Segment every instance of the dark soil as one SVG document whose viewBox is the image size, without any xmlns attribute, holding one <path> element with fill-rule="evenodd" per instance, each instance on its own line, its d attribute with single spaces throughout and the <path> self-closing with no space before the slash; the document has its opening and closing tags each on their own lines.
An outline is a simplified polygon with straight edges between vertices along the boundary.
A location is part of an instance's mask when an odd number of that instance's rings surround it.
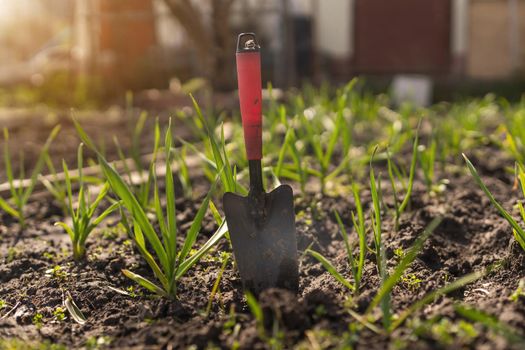
<svg viewBox="0 0 525 350">
<path fill-rule="evenodd" d="M 360 293 L 354 298 L 309 255 L 300 254 L 300 295 L 277 289 L 265 291 L 259 298 L 265 324 L 260 328 L 245 302 L 238 273 L 232 260 L 227 266 L 220 283 L 219 292 L 212 301 L 210 313 L 206 312 L 211 290 L 219 274 L 221 264 L 220 251 L 231 251 L 226 239 L 181 280 L 178 287 L 178 301 L 169 301 L 153 297 L 122 275 L 121 269 L 127 268 L 150 277 L 150 272 L 127 237 L 116 227 L 117 217 L 89 238 L 87 262 L 76 263 L 71 260 L 68 236 L 52 224 L 63 219 L 50 199 L 32 203 L 28 228 L 19 233 L 19 228 L 6 214 L 2 216 L 0 230 L 0 298 L 10 305 L 0 311 L 0 338 L 19 338 L 25 341 L 46 341 L 63 344 L 68 348 L 86 347 L 97 342 L 119 349 L 196 348 L 214 348 L 265 349 L 280 341 L 284 348 L 344 348 L 381 349 L 392 348 L 425 349 L 466 348 L 491 349 L 524 348 L 524 344 L 515 343 L 477 324 L 474 335 L 466 339 L 456 326 L 445 326 L 452 338 L 444 339 L 435 324 L 457 325 L 461 318 L 454 310 L 454 304 L 463 303 L 488 312 L 519 331 L 525 329 L 525 299 L 509 300 L 521 278 L 525 278 L 525 255 L 513 238 L 511 228 L 498 214 L 471 178 L 471 176 L 448 174 L 449 185 L 441 194 L 430 196 L 421 182 L 416 182 L 410 209 L 402 218 L 399 230 L 395 232 L 391 213 L 384 213 L 383 230 L 389 268 L 393 269 L 399 260 L 394 251 L 407 250 L 433 218 L 442 216 L 443 220 L 424 245 L 423 249 L 392 293 L 392 312 L 399 313 L 426 294 L 465 274 L 485 268 L 499 262 L 501 266 L 483 278 L 446 296 L 441 296 L 418 311 L 391 335 L 377 334 L 361 325 L 348 311 L 349 306 L 362 314 L 380 286 L 373 255 L 368 253 Z M 333 213 L 334 208 L 340 212 L 353 241 L 356 235 L 351 226 L 350 216 L 354 203 L 351 194 L 335 198 L 312 195 L 296 202 L 298 243 L 301 252 L 310 246 L 328 258 L 346 277 L 350 277 L 345 251 Z M 486 182 L 506 208 L 512 208 L 518 197 L 518 191 L 512 189 L 514 179 L 505 173 L 502 162 L 480 167 Z M 67 290 L 88 319 L 85 325 L 76 324 L 66 312 L 66 320 L 58 321 L 53 313 L 61 304 Z M 200 203 L 179 199 L 177 204 L 181 229 L 186 230 Z M 217 225 L 208 217 L 201 235 L 200 243 L 212 234 Z M 363 190 L 363 199 L 366 213 L 371 205 L 370 192 Z M 42 323 L 35 325 L 32 319 L 37 312 L 43 315 Z M 392 206 L 392 197 L 385 188 L 384 203 Z M 55 275 L 45 272 L 56 266 L 62 267 Z M 18 234 L 22 237 L 13 245 Z"/>
</svg>

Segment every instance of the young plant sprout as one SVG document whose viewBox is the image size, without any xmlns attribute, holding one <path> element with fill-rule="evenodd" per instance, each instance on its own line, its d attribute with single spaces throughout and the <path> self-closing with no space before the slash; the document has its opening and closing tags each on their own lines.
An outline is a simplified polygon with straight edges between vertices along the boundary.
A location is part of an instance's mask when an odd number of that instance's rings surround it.
<svg viewBox="0 0 525 350">
<path fill-rule="evenodd" d="M 417 161 L 419 132 L 419 124 L 413 144 L 411 162 L 410 166 L 408 183 L 406 187 L 405 195 L 400 203 L 399 200 L 399 196 L 396 184 L 396 180 L 402 183 L 404 182 L 399 170 L 392 160 L 389 152 L 387 149 L 387 155 L 388 173 L 393 194 L 394 200 L 394 208 L 395 228 L 396 232 L 399 228 L 400 217 L 406 209 L 410 201 L 415 175 Z"/>
<path fill-rule="evenodd" d="M 521 166 L 525 165 L 525 130 L 522 125 L 525 125 L 525 113 L 523 113 L 525 106 L 525 101 L 523 98 L 516 107 L 511 108 L 508 102 L 504 103 L 505 106 L 503 115 L 505 116 L 506 121 L 504 126 L 502 126 L 505 134 L 505 139 L 503 143 L 503 150 L 511 154 Z"/>
<path fill-rule="evenodd" d="M 122 270 L 125 275 L 143 287 L 160 296 L 171 298 L 175 298 L 177 293 L 177 282 L 210 248 L 214 246 L 217 242 L 227 231 L 227 227 L 223 222 L 212 236 L 197 252 L 190 256 L 189 254 L 195 242 L 200 229 L 214 189 L 210 189 L 199 209 L 186 235 L 182 247 L 178 247 L 177 238 L 179 231 L 176 220 L 175 191 L 171 163 L 173 158 L 171 126 L 168 126 L 165 136 L 164 148 L 165 152 L 166 170 L 165 186 L 166 210 L 162 210 L 159 188 L 154 172 L 154 202 L 156 221 L 159 226 L 161 240 L 138 200 L 124 180 L 106 160 L 99 153 L 99 162 L 112 190 L 121 200 L 122 204 L 131 215 L 132 229 L 132 236 L 140 253 L 149 265 L 158 282 L 156 283 L 127 269 Z M 148 249 L 148 245 L 153 249 L 153 255 Z"/>
<path fill-rule="evenodd" d="M 62 227 L 69 235 L 72 243 L 73 254 L 73 258 L 78 261 L 84 258 L 86 250 L 85 243 L 90 233 L 110 214 L 119 207 L 119 203 L 115 202 L 106 209 L 97 217 L 94 216 L 101 202 L 106 196 L 109 189 L 109 184 L 105 183 L 100 190 L 95 200 L 91 202 L 89 187 L 85 185 L 82 174 L 83 162 L 83 144 L 80 144 L 77 151 L 79 192 L 78 193 L 78 202 L 75 206 L 72 188 L 72 182 L 67 164 L 63 160 L 63 168 L 65 176 L 65 182 L 67 193 L 67 211 L 73 223 L 70 225 L 64 222 L 58 222 L 55 224 Z"/>
<path fill-rule="evenodd" d="M 307 110 L 300 114 L 301 122 L 304 127 L 305 135 L 302 135 L 307 144 L 311 146 L 319 168 L 318 172 L 315 172 L 321 183 L 321 193 L 325 193 L 326 183 L 326 179 L 329 174 L 329 169 L 332 163 L 332 159 L 337 145 L 342 138 L 344 149 L 348 150 L 350 146 L 350 137 L 349 128 L 343 112 L 347 102 L 347 93 L 343 93 L 338 97 L 337 104 L 337 109 L 335 119 L 329 119 L 333 123 L 329 129 L 325 128 L 325 132 L 321 134 L 313 122 L 309 118 L 315 118 L 313 110 Z M 347 89 L 351 90 L 351 86 Z"/>
<path fill-rule="evenodd" d="M 9 133 L 6 127 L 4 130 L 4 164 L 6 173 L 8 180 L 11 197 L 8 201 L 0 197 L 0 208 L 13 217 L 17 219 L 23 229 L 26 225 L 25 209 L 31 195 L 38 180 L 38 177 L 44 167 L 47 154 L 52 143 L 60 130 L 60 126 L 55 126 L 52 130 L 40 152 L 39 156 L 34 167 L 30 177 L 28 186 L 22 186 L 25 174 L 25 168 L 23 162 L 23 156 L 21 152 L 19 178 L 15 180 L 9 148 Z"/>
<path fill-rule="evenodd" d="M 364 266 L 366 253 L 368 248 L 366 242 L 366 237 L 365 220 L 358 187 L 354 182 L 352 186 L 353 191 L 353 195 L 355 203 L 356 209 L 356 214 L 352 213 L 352 221 L 359 238 L 359 255 L 355 277 L 355 287 L 356 291 L 359 291 L 361 281 L 363 273 Z M 339 225 L 342 230 L 341 221 L 338 220 Z"/>
<path fill-rule="evenodd" d="M 213 184 L 218 175 L 220 180 L 222 192 L 236 192 L 244 195 L 248 193 L 247 188 L 237 181 L 236 169 L 232 169 L 226 147 L 224 132 L 224 127 L 221 128 L 221 137 L 219 142 L 213 130 L 209 125 L 207 121 L 204 117 L 200 108 L 196 100 L 190 95 L 193 103 L 194 109 L 197 114 L 197 119 L 204 130 L 203 138 L 203 142 L 207 150 L 206 152 L 202 152 L 194 145 L 182 140 L 183 144 L 196 153 L 203 161 L 205 174 Z M 178 175 L 183 177 L 184 182 L 189 179 L 184 179 L 187 175 Z"/>
<path fill-rule="evenodd" d="M 352 283 L 343 276 L 322 254 L 313 250 L 309 249 L 306 252 L 311 255 L 322 264 L 325 269 L 338 281 L 349 290 L 358 294 L 364 267 L 366 253 L 368 248 L 366 244 L 366 231 L 363 211 L 357 185 L 354 182 L 353 187 L 353 192 L 357 213 L 352 212 L 352 221 L 359 239 L 359 249 L 358 256 L 355 258 L 353 251 L 354 247 L 349 242 L 348 234 L 340 217 L 339 213 L 335 210 L 334 214 L 339 227 L 340 233 L 344 242 L 348 260 L 348 263 L 352 272 L 354 283 Z"/>
<path fill-rule="evenodd" d="M 41 175 L 39 177 L 40 181 L 51 195 L 53 196 L 60 206 L 64 215 L 67 215 L 67 191 L 66 186 L 64 182 L 59 180 L 58 174 L 50 156 L 49 157 L 49 153 L 46 157 L 46 162 L 49 173 L 52 179 L 48 179 Z"/>
<path fill-rule="evenodd" d="M 283 177 L 300 183 L 302 193 L 304 193 L 308 177 L 313 176 L 319 180 L 322 193 L 326 193 L 327 186 L 333 182 L 341 172 L 347 168 L 350 160 L 350 151 L 352 136 L 352 129 L 349 125 L 348 110 L 347 106 L 356 80 L 352 81 L 339 90 L 335 99 L 327 99 L 321 103 L 316 102 L 315 106 L 305 109 L 305 102 L 301 96 L 297 97 L 294 110 L 297 114 L 291 118 L 286 117 L 287 109 L 281 106 L 278 113 L 269 113 L 269 117 L 274 117 L 268 123 L 272 125 L 271 129 L 279 129 L 278 126 L 285 127 L 286 132 L 280 147 L 274 150 L 274 154 L 278 154 L 277 164 L 274 170 L 277 177 Z M 337 166 L 333 160 L 336 155 L 340 155 L 342 159 Z M 285 163 L 285 158 L 289 158 L 293 163 Z M 312 150 L 313 156 L 307 153 Z M 298 123 L 300 128 L 295 127 Z"/>
<path fill-rule="evenodd" d="M 312 169 L 308 169 L 308 166 L 306 162 L 306 157 L 303 156 L 297 145 L 297 137 L 293 128 L 289 128 L 285 135 L 284 142 L 279 152 L 278 160 L 274 171 L 277 178 L 283 177 L 298 182 L 300 186 L 301 193 L 305 194 L 308 177 L 311 173 L 317 174 L 317 172 Z M 283 163 L 285 156 L 288 152 L 294 164 L 288 165 Z"/>
<path fill-rule="evenodd" d="M 463 156 L 469 170 L 476 182 L 487 196 L 492 204 L 511 226 L 513 230 L 513 235 L 523 250 L 525 250 L 525 229 L 519 225 L 517 221 L 512 216 L 495 198 L 483 182 L 480 177 L 477 171 L 465 154 Z M 524 197 L 525 197 L 525 170 L 519 164 L 517 169 L 517 174 Z M 518 207 L 521 218 L 525 223 L 525 209 L 522 202 L 518 202 Z"/>
<path fill-rule="evenodd" d="M 440 188 L 436 185 L 435 180 L 435 167 L 437 151 L 437 141 L 433 137 L 428 146 L 421 145 L 417 147 L 420 154 L 420 158 L 421 168 L 423 171 L 424 178 L 427 189 L 429 193 L 437 193 L 442 192 Z"/>
<path fill-rule="evenodd" d="M 131 157 L 134 169 L 140 178 L 139 184 L 132 184 L 132 170 L 127 163 L 127 158 L 117 138 L 114 138 L 114 142 L 120 159 L 124 166 L 124 170 L 129 182 L 141 205 L 146 209 L 150 207 L 151 201 L 151 188 L 153 181 L 153 167 L 156 163 L 157 155 L 160 143 L 160 129 L 158 119 L 156 120 L 154 128 L 154 142 L 152 156 L 148 169 L 145 169 L 141 157 L 139 140 L 142 133 L 147 116 L 147 113 L 142 113 L 133 132 L 131 152 Z"/>
<path fill-rule="evenodd" d="M 439 218 L 433 220 L 419 237 L 408 251 L 401 259 L 394 271 L 388 276 L 385 271 L 381 276 L 382 278 L 381 287 L 367 309 L 367 313 L 374 309 L 378 305 L 380 305 L 383 313 L 383 324 L 385 328 L 389 328 L 391 324 L 391 316 L 390 293 L 392 289 L 400 280 L 408 266 L 413 262 L 419 252 L 422 248 L 425 241 L 439 224 L 442 220 Z M 382 260 L 384 264 L 387 260 L 383 258 Z M 387 268 L 386 267 L 383 263 L 383 268 Z"/>
<path fill-rule="evenodd" d="M 383 285 L 389 277 L 386 264 L 386 254 L 382 239 L 382 220 L 381 213 L 382 201 L 381 178 L 380 176 L 376 181 L 376 178 L 372 162 L 377 149 L 376 147 L 370 160 L 370 187 L 373 205 L 372 212 L 370 216 L 373 235 L 377 269 Z M 389 328 L 391 320 L 390 293 L 388 291 L 381 300 L 381 306 L 383 318 L 383 324 L 385 328 Z"/>
<path fill-rule="evenodd" d="M 175 160 L 179 166 L 179 170 L 177 174 L 182 187 L 183 193 L 185 198 L 192 199 L 192 194 L 193 194 L 191 177 L 189 171 L 186 159 L 187 159 L 187 145 L 183 144 L 180 149 L 180 152 L 175 152 Z"/>
</svg>

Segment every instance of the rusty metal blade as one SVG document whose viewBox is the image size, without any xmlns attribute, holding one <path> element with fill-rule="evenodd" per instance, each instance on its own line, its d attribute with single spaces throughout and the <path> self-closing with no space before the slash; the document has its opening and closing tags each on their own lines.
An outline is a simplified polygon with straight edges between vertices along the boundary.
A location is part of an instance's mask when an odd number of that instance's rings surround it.
<svg viewBox="0 0 525 350">
<path fill-rule="evenodd" d="M 258 295 L 262 290 L 273 287 L 285 288 L 297 293 L 298 287 L 298 275 L 297 246 L 293 200 L 293 195 L 291 187 L 287 185 L 281 185 L 271 192 L 265 195 L 265 207 L 267 215 L 264 221 L 257 224 L 251 213 L 252 204 L 249 198 L 240 196 L 229 192 L 224 195 L 223 204 L 236 262 L 242 279 L 244 288 Z"/>
</svg>

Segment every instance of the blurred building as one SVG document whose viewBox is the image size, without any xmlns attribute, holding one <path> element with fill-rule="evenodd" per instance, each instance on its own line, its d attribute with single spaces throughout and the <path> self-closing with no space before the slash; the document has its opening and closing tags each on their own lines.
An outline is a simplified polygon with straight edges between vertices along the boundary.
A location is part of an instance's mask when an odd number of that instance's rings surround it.
<svg viewBox="0 0 525 350">
<path fill-rule="evenodd" d="M 325 74 L 344 78 L 357 74 L 370 74 L 387 75 L 401 73 L 421 73 L 435 76 L 452 75 L 488 79 L 503 79 L 520 70 L 525 62 L 523 39 L 525 35 L 525 0 L 280 0 L 256 1 L 234 1 L 230 18 L 233 28 L 252 28 L 262 33 L 263 38 L 271 41 L 263 43 L 272 53 L 267 60 L 273 64 L 275 74 L 282 72 L 295 73 L 294 79 L 299 77 Z M 148 56 L 156 45 L 171 50 L 189 48 L 184 31 L 173 18 L 162 0 L 77 0 L 77 21 L 81 46 L 92 56 L 126 63 L 126 67 L 132 65 L 132 61 Z M 203 13 L 209 12 L 209 1 L 200 1 Z M 187 63 L 193 61 L 181 54 L 173 57 Z M 97 37 L 87 38 L 88 33 Z M 280 68 L 279 63 L 286 63 Z"/>
<path fill-rule="evenodd" d="M 525 1 L 519 0 L 495 0 L 489 1 L 471 0 L 467 16 L 468 25 L 466 30 L 468 37 L 465 56 L 466 60 L 465 74 L 478 78 L 497 78 L 508 77 L 514 73 L 523 71 L 525 63 Z"/>
<path fill-rule="evenodd" d="M 315 15 L 317 26 L 319 48 L 337 67 L 337 71 L 346 74 L 377 74 L 420 73 L 434 75 L 455 75 L 486 79 L 504 79 L 521 70 L 525 62 L 525 46 L 523 42 L 525 35 L 525 0 L 398 0 L 394 1 L 382 0 L 323 0 L 317 2 L 318 10 Z"/>
<path fill-rule="evenodd" d="M 35 63 L 31 71 L 38 70 L 42 60 L 52 67 L 56 56 L 63 60 L 65 54 L 69 55 L 67 66 L 72 70 L 87 73 L 98 73 L 122 87 L 167 86 L 170 77 L 177 76 L 182 80 L 203 75 L 211 79 L 235 79 L 232 64 L 236 33 L 243 31 L 256 31 L 263 47 L 264 78 L 280 86 L 294 85 L 305 79 L 319 81 L 324 79 L 343 81 L 359 74 L 386 77 L 398 74 L 424 74 L 435 78 L 501 80 L 520 77 L 525 63 L 525 0 L 223 0 L 19 0 L 0 4 L 0 23 L 15 22 L 0 38 L 5 48 L 9 39 L 13 48 L 26 38 L 46 35 L 43 25 L 49 22 L 49 37 L 33 46 L 25 45 L 23 54 L 14 54 L 12 49 L 0 52 L 0 63 L 10 63 L 24 58 Z M 28 30 L 26 25 L 17 31 L 15 24 L 21 18 L 41 18 L 38 29 Z M 176 3 L 191 3 L 193 12 L 175 14 Z M 53 48 L 68 44 L 69 50 Z M 217 4 L 225 4 L 223 14 Z M 201 59 L 208 52 L 213 58 Z M 18 71 L 27 71 L 22 65 Z M 216 69 L 207 69 L 214 64 Z"/>
<path fill-rule="evenodd" d="M 76 0 L 75 23 L 76 43 L 79 62 L 79 69 L 84 72 L 90 72 L 95 71 L 102 72 L 109 77 L 118 78 L 120 83 L 127 86 L 132 85 L 140 72 L 149 72 L 148 66 L 152 64 L 155 57 L 151 54 L 157 45 L 154 10 L 152 0 Z"/>
</svg>

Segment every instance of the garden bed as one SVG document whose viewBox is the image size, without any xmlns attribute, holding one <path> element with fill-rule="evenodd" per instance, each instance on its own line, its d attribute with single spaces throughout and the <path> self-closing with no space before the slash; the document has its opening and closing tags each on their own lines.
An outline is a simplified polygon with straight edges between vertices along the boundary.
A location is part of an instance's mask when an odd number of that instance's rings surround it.
<svg viewBox="0 0 525 350">
<path fill-rule="evenodd" d="M 177 282 L 177 299 L 157 297 L 124 276 L 120 270 L 129 269 L 154 281 L 154 276 L 133 242 L 119 224 L 120 216 L 116 211 L 88 238 L 86 260 L 72 260 L 69 237 L 53 223 L 67 220 L 53 197 L 44 193 L 28 203 L 26 228 L 22 229 L 10 215 L 2 212 L 0 230 L 0 303 L 0 349 L 18 349 L 27 344 L 40 348 L 96 348 L 212 348 L 254 349 L 279 348 L 318 349 L 332 348 L 405 349 L 468 348 L 491 349 L 523 348 L 525 321 L 525 291 L 518 288 L 520 280 L 525 277 L 525 254 L 513 236 L 510 227 L 467 171 L 459 153 L 449 152 L 440 167 L 436 167 L 431 190 L 425 173 L 418 166 L 408 208 L 401 216 L 398 228 L 392 213 L 396 199 L 388 181 L 388 166 L 384 158 L 373 163 L 375 174 L 382 177 L 382 237 L 387 269 L 391 274 L 435 217 L 441 220 L 391 291 L 392 321 L 427 295 L 466 276 L 472 277 L 469 283 L 434 296 L 409 313 L 406 320 L 390 331 L 383 327 L 380 308 L 366 311 L 382 284 L 373 250 L 367 251 L 359 292 L 351 292 L 335 279 L 307 250 L 319 251 L 349 282 L 354 279 L 334 211 L 338 212 L 354 247 L 358 239 L 353 227 L 351 213 L 357 210 L 351 190 L 333 186 L 321 193 L 318 179 L 310 178 L 303 184 L 285 179 L 294 189 L 299 258 L 300 288 L 298 296 L 285 290 L 269 289 L 257 298 L 263 316 L 259 316 L 247 305 L 228 239 L 224 237 Z M 485 182 L 503 207 L 510 209 L 522 198 L 512 170 L 514 159 L 504 149 L 485 139 L 466 151 Z M 188 230 L 211 184 L 202 174 L 192 179 L 192 197 L 185 196 L 182 182 L 176 182 L 177 224 L 182 233 Z M 351 176 L 362 184 L 360 194 L 367 228 L 373 207 L 372 194 L 363 174 L 369 171 L 367 164 Z M 195 247 L 200 248 L 219 226 L 209 211 L 204 219 Z M 68 292 L 88 320 L 83 324 L 78 324 L 63 306 Z M 411 160 L 410 136 L 395 156 L 405 167 Z M 362 132 L 353 141 L 357 148 L 381 138 L 381 132 L 362 141 Z M 422 124 L 422 142 L 428 142 L 432 124 Z M 335 154 L 331 169 L 344 160 L 343 156 Z M 372 233 L 367 229 L 367 246 L 373 247 Z M 220 197 L 213 200 L 221 214 Z"/>
</svg>

